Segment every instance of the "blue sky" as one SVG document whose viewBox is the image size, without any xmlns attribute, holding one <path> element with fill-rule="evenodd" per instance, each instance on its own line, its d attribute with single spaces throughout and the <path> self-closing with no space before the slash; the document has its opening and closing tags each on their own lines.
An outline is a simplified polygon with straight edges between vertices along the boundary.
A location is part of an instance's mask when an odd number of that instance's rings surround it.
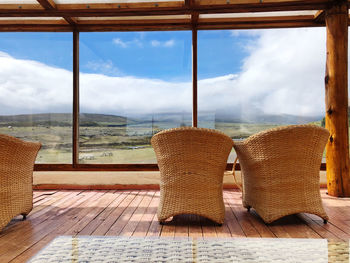
<svg viewBox="0 0 350 263">
<path fill-rule="evenodd" d="M 173 31 L 169 32 L 126 32 L 80 33 L 80 71 L 86 73 L 95 73 L 113 76 L 131 76 L 145 78 L 152 78 L 173 81 L 190 81 L 192 77 L 191 36 L 191 31 Z M 201 79 L 237 73 L 241 69 L 242 61 L 246 55 L 245 46 L 255 37 L 248 35 L 233 35 L 231 31 L 198 31 L 198 78 Z M 72 33 L 0 33 L 0 50 L 18 59 L 28 59 L 42 62 L 51 66 L 72 70 Z"/>
<path fill-rule="evenodd" d="M 321 116 L 324 112 L 324 79 L 326 50 L 325 28 L 299 28 L 244 31 L 198 31 L 198 112 L 214 112 L 224 111 L 239 115 L 276 114 L 290 114 L 304 116 Z M 191 31 L 172 31 L 168 32 L 80 33 L 80 66 L 81 108 L 82 112 L 117 114 L 175 112 L 190 112 L 192 108 Z M 12 114 L 58 112 L 71 112 L 72 106 L 72 33 L 0 33 L 0 114 Z"/>
<path fill-rule="evenodd" d="M 23 32 L 21 33 L 0 33 L 0 51 L 7 53 L 14 58 L 39 61 L 48 65 L 66 69 L 68 70 L 72 70 L 72 33 L 31 33 Z"/>
</svg>

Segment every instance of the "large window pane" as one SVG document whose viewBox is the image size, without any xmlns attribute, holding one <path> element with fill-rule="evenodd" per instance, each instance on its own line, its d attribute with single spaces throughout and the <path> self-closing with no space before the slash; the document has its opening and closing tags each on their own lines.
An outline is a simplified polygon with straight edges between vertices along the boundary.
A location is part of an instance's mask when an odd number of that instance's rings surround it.
<svg viewBox="0 0 350 263">
<path fill-rule="evenodd" d="M 198 122 L 200 127 L 214 128 L 222 131 L 237 140 L 245 138 L 259 131 L 282 125 L 311 123 L 321 125 L 325 110 L 324 101 L 325 44 L 325 28 L 320 28 L 294 29 L 255 30 L 235 31 L 199 31 L 198 36 L 198 74 L 199 78 L 198 89 Z M 231 154 L 229 162 L 233 160 L 233 154 Z"/>
<path fill-rule="evenodd" d="M 72 33 L 0 33 L 0 133 L 11 135 L 29 141 L 38 141 L 42 143 L 42 148 L 39 152 L 36 163 L 71 163 L 72 157 L 72 86 Z"/>
<path fill-rule="evenodd" d="M 80 163 L 155 163 L 156 161 L 153 150 L 150 145 L 150 138 L 157 132 L 163 129 L 191 125 L 192 94 L 191 75 L 191 32 L 138 32 L 116 33 L 81 33 L 80 38 L 80 151 L 79 159 Z"/>
</svg>

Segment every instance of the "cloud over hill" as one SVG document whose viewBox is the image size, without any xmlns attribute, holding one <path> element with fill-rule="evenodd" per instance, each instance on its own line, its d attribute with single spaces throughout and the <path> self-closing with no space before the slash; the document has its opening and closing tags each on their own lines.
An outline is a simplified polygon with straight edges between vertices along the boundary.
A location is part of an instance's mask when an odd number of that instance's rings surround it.
<svg viewBox="0 0 350 263">
<path fill-rule="evenodd" d="M 321 116 L 324 112 L 324 85 L 323 81 L 325 69 L 325 30 L 321 28 L 309 28 L 305 29 L 261 30 L 255 32 L 258 36 L 257 41 L 248 45 L 249 54 L 242 63 L 241 71 L 231 74 L 208 79 L 200 80 L 198 85 L 199 103 L 199 112 L 204 111 L 213 112 L 218 111 L 235 112 L 244 115 L 254 114 L 258 112 L 268 114 L 290 114 L 304 116 Z M 118 77 L 113 77 L 100 74 L 92 74 L 80 73 L 80 89 L 81 112 L 124 115 L 146 113 L 178 112 L 191 111 L 192 95 L 192 84 L 188 82 L 172 82 L 164 80 L 141 78 L 132 76 Z M 72 72 L 46 65 L 40 62 L 15 58 L 0 51 L 0 115 L 54 112 L 71 112 L 72 90 Z"/>
</svg>

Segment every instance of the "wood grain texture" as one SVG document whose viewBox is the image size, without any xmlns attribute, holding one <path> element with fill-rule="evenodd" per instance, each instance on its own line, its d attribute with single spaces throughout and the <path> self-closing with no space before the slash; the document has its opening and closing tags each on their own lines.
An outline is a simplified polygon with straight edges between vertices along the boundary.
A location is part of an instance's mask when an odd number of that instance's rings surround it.
<svg viewBox="0 0 350 263">
<path fill-rule="evenodd" d="M 78 31 L 74 29 L 73 34 L 73 95 L 73 107 L 72 111 L 73 115 L 72 126 L 72 166 L 75 167 L 79 162 L 79 125 L 80 99 L 79 74 L 79 36 L 80 36 Z"/>
<path fill-rule="evenodd" d="M 326 74 L 325 78 L 326 102 L 326 111 L 325 124 L 330 133 L 330 137 L 326 147 L 327 181 L 328 193 L 333 196 L 344 197 L 350 197 L 349 159 L 348 115 L 348 62 L 346 58 L 348 57 L 348 8 L 347 1 L 337 1 L 333 6 L 326 11 L 327 48 Z"/>
<path fill-rule="evenodd" d="M 159 201 L 159 191 L 117 191 L 113 190 L 85 191 L 64 190 L 60 191 L 34 191 L 35 202 L 33 211 L 29 215 L 26 221 L 22 221 L 19 217 L 13 219 L 10 223 L 0 234 L 0 253 L 1 263 L 12 262 L 20 263 L 25 262 L 56 237 L 62 235 L 120 235 L 127 236 L 184 238 L 188 237 L 202 239 L 217 237 L 222 238 L 238 237 L 301 238 L 325 238 L 332 241 L 344 241 L 350 239 L 350 212 L 348 208 L 350 204 L 350 199 L 339 199 L 325 194 L 326 190 L 322 190 L 322 196 L 326 210 L 330 217 L 328 224 L 324 224 L 319 217 L 308 214 L 299 214 L 286 217 L 268 225 L 264 224 L 253 209 L 249 212 L 242 207 L 240 192 L 233 190 L 224 190 L 224 196 L 226 209 L 225 222 L 221 227 L 204 218 L 192 215 L 184 215 L 178 216 L 163 226 L 158 223 L 156 212 Z"/>
<path fill-rule="evenodd" d="M 233 1 L 223 0 L 217 1 L 209 0 L 191 1 L 193 0 L 179 1 L 166 1 L 156 2 L 152 1 L 136 2 L 103 3 L 102 0 L 98 3 L 57 4 L 52 0 L 37 0 L 40 4 L 25 5 L 11 4 L 0 4 L 0 17 L 63 17 L 68 25 L 57 26 L 50 23 L 42 25 L 38 24 L 38 27 L 28 25 L 24 23 L 21 26 L 18 21 L 12 24 L 8 21 L 3 25 L 0 24 L 0 31 L 51 31 L 72 32 L 76 29 L 83 32 L 100 31 L 129 31 L 152 30 L 191 30 L 196 23 L 199 14 L 250 13 L 288 11 L 324 10 L 333 2 L 330 0 L 309 0 L 305 1 L 293 0 L 272 0 L 262 1 L 258 0 L 250 1 L 245 0 Z M 251 28 L 277 28 L 286 27 L 317 26 L 324 25 L 324 20 L 319 17 L 309 16 L 291 16 L 287 13 L 278 17 L 269 17 L 265 18 L 261 17 L 228 19 L 207 19 L 202 22 L 198 20 L 198 29 L 228 29 Z M 148 21 L 145 19 L 140 21 L 130 20 L 129 16 L 164 16 L 164 20 L 154 21 Z M 191 20 L 167 20 L 168 15 L 191 15 Z M 113 21 L 107 19 L 96 21 L 94 17 L 127 17 L 123 20 Z M 80 23 L 79 20 L 80 16 L 90 18 Z"/>
</svg>

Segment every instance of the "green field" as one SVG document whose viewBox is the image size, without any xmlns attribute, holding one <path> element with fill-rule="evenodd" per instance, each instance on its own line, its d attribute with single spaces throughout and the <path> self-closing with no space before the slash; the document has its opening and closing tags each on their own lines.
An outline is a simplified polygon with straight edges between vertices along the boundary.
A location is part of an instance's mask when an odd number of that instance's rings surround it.
<svg viewBox="0 0 350 263">
<path fill-rule="evenodd" d="M 149 120 L 128 119 L 124 117 L 110 115 L 90 114 L 83 114 L 80 120 L 79 163 L 99 164 L 103 163 L 107 164 L 128 163 L 156 163 L 156 158 L 150 143 L 152 135 L 164 129 L 182 126 L 191 126 L 190 122 L 176 119 L 166 118 L 165 117 L 161 120 L 147 119 Z M 11 135 L 25 140 L 34 141 L 41 141 L 42 147 L 37 158 L 37 163 L 72 163 L 72 139 L 71 114 L 41 114 L 39 115 L 23 115 L 0 117 L 0 133 Z M 199 126 L 213 128 L 220 130 L 234 139 L 242 139 L 261 131 L 282 125 L 280 124 L 262 123 L 258 124 L 254 123 L 237 123 L 221 121 L 213 123 L 199 120 Z M 234 152 L 232 152 L 228 161 L 232 162 L 234 158 Z M 312 124 L 321 125 L 321 120 Z"/>
</svg>

